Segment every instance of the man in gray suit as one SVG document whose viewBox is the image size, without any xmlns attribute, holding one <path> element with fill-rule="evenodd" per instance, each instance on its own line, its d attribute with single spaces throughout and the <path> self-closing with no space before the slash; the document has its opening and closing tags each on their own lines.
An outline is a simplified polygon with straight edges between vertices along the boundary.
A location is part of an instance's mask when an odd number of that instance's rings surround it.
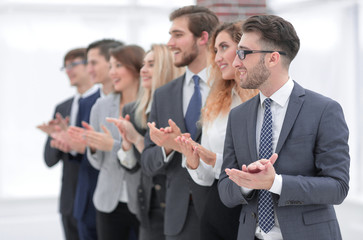
<svg viewBox="0 0 363 240">
<path fill-rule="evenodd" d="M 166 200 L 164 232 L 167 239 L 183 239 L 188 240 L 199 239 L 199 219 L 204 206 L 205 196 L 209 188 L 200 186 L 191 179 L 181 155 L 178 151 L 178 144 L 173 140 L 183 132 L 190 132 L 194 140 L 199 140 L 201 131 L 197 129 L 195 120 L 199 119 L 199 114 L 193 115 L 194 123 L 186 116 L 191 116 L 190 112 L 198 112 L 205 101 L 209 91 L 207 83 L 207 71 L 208 41 L 211 33 L 218 23 L 218 19 L 215 14 L 206 8 L 198 6 L 187 6 L 176 10 L 170 15 L 170 19 L 173 23 L 170 29 L 170 38 L 168 45 L 174 53 L 176 66 L 187 66 L 186 74 L 157 89 L 154 95 L 152 107 L 149 117 L 149 131 L 145 137 L 145 148 L 142 154 L 141 163 L 143 171 L 148 175 L 153 176 L 165 170 L 166 176 Z M 199 104 L 197 108 L 192 102 L 199 99 Z M 167 126 L 170 132 L 164 131 Z M 191 104 L 194 109 L 190 110 Z"/>
<path fill-rule="evenodd" d="M 219 182 L 219 191 L 221 199 L 226 206 L 233 207 L 242 203 L 238 240 L 273 239 L 327 240 L 342 239 L 333 205 L 342 203 L 347 195 L 349 187 L 349 167 L 350 161 L 348 143 L 348 130 L 340 105 L 331 99 L 303 88 L 291 79 L 288 72 L 290 64 L 298 52 L 300 44 L 299 39 L 291 23 L 277 16 L 266 15 L 264 16 L 253 16 L 247 19 L 242 28 L 243 36 L 238 46 L 237 55 L 233 64 L 240 74 L 240 85 L 244 88 L 258 88 L 261 92 L 256 97 L 232 110 L 229 117 L 225 142 L 223 170 Z"/>
</svg>

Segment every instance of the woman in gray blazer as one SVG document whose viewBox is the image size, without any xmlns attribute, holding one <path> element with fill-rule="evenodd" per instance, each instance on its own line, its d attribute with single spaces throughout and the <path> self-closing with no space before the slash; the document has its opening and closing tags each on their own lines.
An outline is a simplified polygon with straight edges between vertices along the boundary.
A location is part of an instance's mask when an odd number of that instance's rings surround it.
<svg viewBox="0 0 363 240">
<path fill-rule="evenodd" d="M 100 171 L 96 188 L 93 198 L 93 201 L 96 208 L 96 217 L 98 240 L 105 240 L 122 239 L 129 240 L 129 232 L 138 232 L 138 222 L 135 215 L 137 213 L 136 200 L 136 188 L 140 179 L 139 174 L 129 174 L 120 164 L 117 157 L 117 151 L 119 150 L 122 139 L 115 125 L 106 121 L 107 117 L 119 118 L 123 108 L 126 104 L 136 100 L 138 94 L 140 82 L 140 77 L 139 73 L 142 66 L 142 62 L 144 55 L 144 51 L 141 47 L 133 45 L 120 47 L 110 50 L 110 68 L 109 75 L 113 81 L 115 92 L 104 98 L 99 99 L 93 107 L 91 112 L 90 125 L 86 127 L 85 138 L 87 142 L 88 148 L 87 152 L 89 160 L 92 166 Z"/>
<path fill-rule="evenodd" d="M 118 127 L 123 139 L 121 148 L 118 153 L 120 162 L 129 172 L 133 172 L 140 167 L 139 162 L 144 146 L 144 137 L 147 127 L 147 117 L 150 110 L 152 98 L 155 89 L 165 84 L 175 78 L 183 74 L 185 68 L 178 68 L 174 66 L 174 59 L 171 52 L 165 44 L 153 44 L 150 51 L 145 56 L 143 66 L 140 73 L 142 80 L 143 94 L 140 94 L 138 99 L 134 102 L 126 105 L 123 110 L 123 114 L 124 118 L 118 119 L 113 118 L 107 120 L 114 123 Z M 140 221 L 140 240 L 160 240 L 165 239 L 163 230 L 164 220 L 165 196 L 165 176 L 162 172 L 152 177 L 142 173 L 140 177 L 140 185 L 137 192 L 138 196 L 139 212 L 138 217 Z"/>
</svg>

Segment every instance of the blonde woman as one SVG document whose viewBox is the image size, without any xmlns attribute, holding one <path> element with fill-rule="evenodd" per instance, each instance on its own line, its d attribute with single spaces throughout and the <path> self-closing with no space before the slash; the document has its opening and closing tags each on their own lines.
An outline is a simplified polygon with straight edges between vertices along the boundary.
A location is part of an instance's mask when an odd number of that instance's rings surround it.
<svg viewBox="0 0 363 240">
<path fill-rule="evenodd" d="M 184 69 L 175 67 L 172 54 L 166 45 L 160 44 L 154 44 L 149 52 L 145 55 L 144 64 L 140 72 L 142 82 L 143 92 L 136 101 L 125 106 L 123 110 L 123 114 L 124 118 L 116 119 L 108 119 L 108 121 L 115 123 L 118 127 L 123 139 L 120 150 L 118 154 L 121 164 L 131 172 L 135 172 L 140 165 L 138 162 L 144 147 L 144 134 L 146 133 L 148 116 L 154 91 L 161 86 L 183 74 Z M 158 240 L 165 239 L 163 230 L 164 220 L 165 196 L 165 175 L 161 172 L 157 176 L 150 177 L 142 173 L 140 186 L 138 190 L 138 201 L 140 209 L 139 219 L 141 224 L 139 240 Z"/>
<path fill-rule="evenodd" d="M 233 23 L 223 23 L 216 29 L 211 38 L 210 50 L 211 54 L 209 65 L 211 69 L 209 81 L 212 85 L 210 93 L 202 110 L 202 114 L 200 122 L 203 126 L 201 145 L 195 143 L 192 139 L 183 137 L 178 137 L 176 142 L 179 142 L 182 152 L 185 156 L 189 173 L 197 184 L 205 186 L 211 186 L 211 191 L 209 192 L 208 199 L 201 221 L 201 239 L 216 239 L 233 240 L 237 238 L 239 220 L 240 206 L 231 209 L 224 206 L 220 200 L 217 187 L 219 177 L 223 160 L 223 150 L 227 124 L 228 114 L 232 108 L 248 100 L 257 94 L 258 90 L 249 90 L 240 88 L 238 82 L 235 69 L 232 65 L 234 59 L 236 55 L 237 45 L 241 37 L 241 30 L 242 22 L 237 22 Z"/>
</svg>

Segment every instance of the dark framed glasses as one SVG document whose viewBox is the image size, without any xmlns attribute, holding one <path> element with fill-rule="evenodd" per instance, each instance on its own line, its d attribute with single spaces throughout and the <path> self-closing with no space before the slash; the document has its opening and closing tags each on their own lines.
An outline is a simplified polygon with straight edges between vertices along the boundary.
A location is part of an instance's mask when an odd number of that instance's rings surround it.
<svg viewBox="0 0 363 240">
<path fill-rule="evenodd" d="M 77 66 L 78 65 L 83 64 L 87 64 L 87 61 L 86 60 L 83 60 L 79 61 L 73 62 L 62 67 L 61 68 L 60 70 L 62 71 L 67 70 L 69 70 Z"/>
<path fill-rule="evenodd" d="M 282 55 L 286 55 L 286 53 L 282 51 L 276 51 L 260 50 L 236 50 L 236 54 L 237 54 L 240 60 L 244 60 L 246 57 L 246 55 L 256 53 L 270 53 L 277 52 Z"/>
</svg>

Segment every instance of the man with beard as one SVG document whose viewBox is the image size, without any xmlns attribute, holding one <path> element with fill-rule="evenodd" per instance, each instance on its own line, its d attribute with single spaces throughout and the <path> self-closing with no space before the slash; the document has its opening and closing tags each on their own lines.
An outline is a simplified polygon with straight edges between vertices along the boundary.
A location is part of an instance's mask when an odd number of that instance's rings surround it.
<svg viewBox="0 0 363 240">
<path fill-rule="evenodd" d="M 218 17 L 208 9 L 200 6 L 186 6 L 171 13 L 170 18 L 172 25 L 170 29 L 170 38 L 168 45 L 174 54 L 176 67 L 186 66 L 186 73 L 182 76 L 156 90 L 154 96 L 148 124 L 149 130 L 145 138 L 145 148 L 142 155 L 141 164 L 144 171 L 151 176 L 164 172 L 167 178 L 165 219 L 164 232 L 167 239 L 177 239 L 188 240 L 199 239 L 200 231 L 200 218 L 208 188 L 200 186 L 192 180 L 181 157 L 179 146 L 174 139 L 187 131 L 195 141 L 200 141 L 201 130 L 197 128 L 196 123 L 199 119 L 201 107 L 204 103 L 209 92 L 209 88 L 206 82 L 207 78 L 207 69 L 208 41 L 211 33 L 218 23 Z"/>
<path fill-rule="evenodd" d="M 271 15 L 264 16 L 253 16 L 247 19 L 242 28 L 243 35 L 238 46 L 237 55 L 233 64 L 240 74 L 240 87 L 260 90 L 260 94 L 249 101 L 233 109 L 229 116 L 225 141 L 223 170 L 219 179 L 219 191 L 222 202 L 230 208 L 242 203 L 238 239 L 282 239 L 287 240 L 294 239 L 325 240 L 342 239 L 333 205 L 342 203 L 347 195 L 349 187 L 349 163 L 348 130 L 340 104 L 331 99 L 303 88 L 289 77 L 289 66 L 299 50 L 300 42 L 293 26 L 282 18 Z"/>
</svg>

